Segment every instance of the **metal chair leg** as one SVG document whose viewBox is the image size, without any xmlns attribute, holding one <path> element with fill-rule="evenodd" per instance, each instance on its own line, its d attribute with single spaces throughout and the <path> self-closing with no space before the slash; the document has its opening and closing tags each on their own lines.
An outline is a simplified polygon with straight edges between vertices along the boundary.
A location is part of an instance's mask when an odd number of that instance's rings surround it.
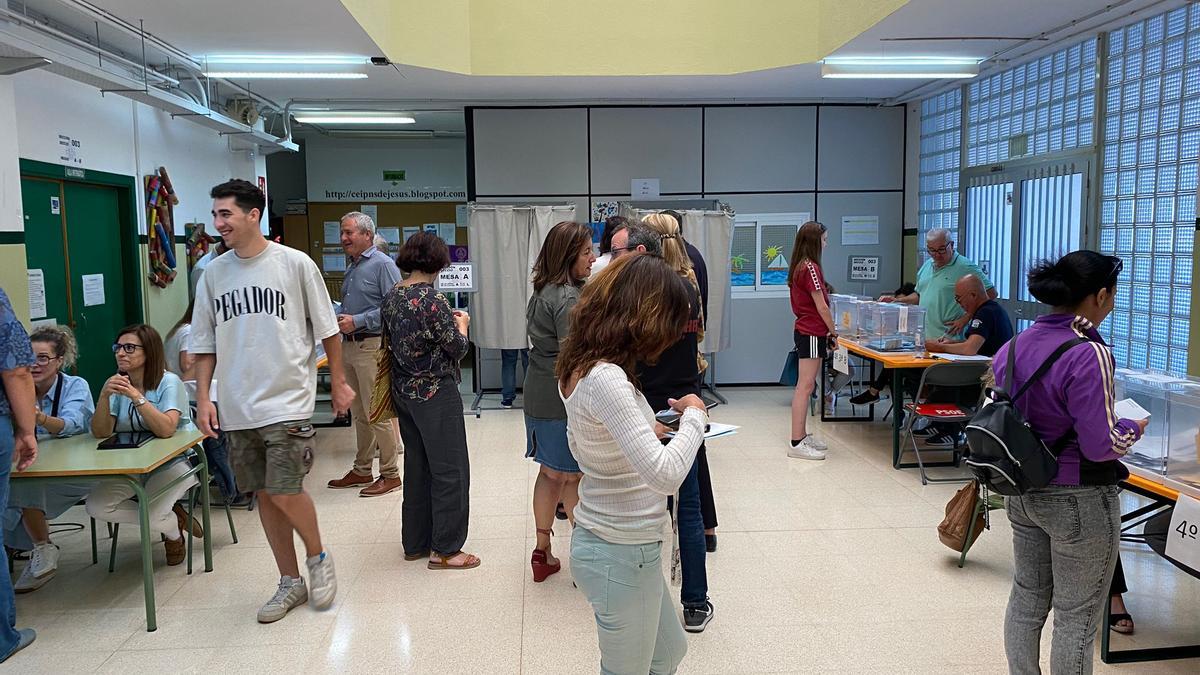
<svg viewBox="0 0 1200 675">
<path fill-rule="evenodd" d="M 194 536 L 192 532 L 191 523 L 196 501 L 198 486 L 194 486 L 188 493 L 189 497 L 188 502 L 187 517 L 186 521 L 187 525 L 187 574 L 191 576 L 193 565 L 192 556 Z"/>
<path fill-rule="evenodd" d="M 98 563 L 98 546 L 97 539 L 96 522 L 94 518 L 90 518 L 90 533 L 91 543 L 92 563 L 93 565 Z"/>
<path fill-rule="evenodd" d="M 229 525 L 233 543 L 238 544 L 238 539 L 230 505 L 230 500 L 226 498 L 224 505 L 225 511 Z"/>
<path fill-rule="evenodd" d="M 115 568 L 115 562 L 119 530 L 119 523 L 109 523 L 111 541 L 109 566 L 108 569 L 109 573 L 113 572 Z"/>
</svg>

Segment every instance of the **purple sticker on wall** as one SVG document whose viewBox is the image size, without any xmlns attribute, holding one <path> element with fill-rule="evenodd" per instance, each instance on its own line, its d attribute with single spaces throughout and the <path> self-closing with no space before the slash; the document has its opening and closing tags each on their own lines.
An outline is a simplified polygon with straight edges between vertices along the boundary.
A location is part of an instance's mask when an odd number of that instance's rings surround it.
<svg viewBox="0 0 1200 675">
<path fill-rule="evenodd" d="M 448 247 L 451 261 L 456 263 L 469 261 L 469 255 L 467 246 L 452 245 Z"/>
</svg>

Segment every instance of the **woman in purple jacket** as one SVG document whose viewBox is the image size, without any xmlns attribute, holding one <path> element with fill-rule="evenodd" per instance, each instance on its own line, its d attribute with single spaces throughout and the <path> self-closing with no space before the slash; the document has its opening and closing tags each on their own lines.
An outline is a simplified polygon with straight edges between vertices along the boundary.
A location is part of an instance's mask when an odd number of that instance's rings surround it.
<svg viewBox="0 0 1200 675">
<path fill-rule="evenodd" d="M 1047 445 L 1061 447 L 1057 474 L 1049 486 L 1007 499 L 1007 512 L 1014 533 L 1014 579 L 1005 619 L 1005 646 L 1011 674 L 1040 673 L 1039 656 L 1040 637 L 1050 607 L 1056 612 L 1049 667 L 1053 673 L 1092 673 L 1093 647 L 1103 601 L 1107 599 L 1118 551 L 1120 509 L 1117 484 L 1129 474 L 1119 460 L 1141 436 L 1147 421 L 1119 420 L 1114 411 L 1114 358 L 1095 328 L 1112 312 L 1117 281 L 1123 266 L 1122 260 L 1083 249 L 1033 268 L 1028 275 L 1030 293 L 1039 301 L 1054 308 L 996 354 L 993 367 L 997 384 L 1011 391 L 1013 386 L 1003 381 L 1007 352 L 1015 343 L 1019 352 L 1013 378 L 1019 387 L 1059 346 L 1078 337 L 1087 340 L 1069 349 L 1016 403 L 1034 430 Z"/>
</svg>

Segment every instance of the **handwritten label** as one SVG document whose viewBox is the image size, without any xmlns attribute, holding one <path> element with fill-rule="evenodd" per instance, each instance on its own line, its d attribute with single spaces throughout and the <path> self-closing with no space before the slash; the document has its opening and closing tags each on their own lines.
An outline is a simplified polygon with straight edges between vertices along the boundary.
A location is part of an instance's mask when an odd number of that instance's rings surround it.
<svg viewBox="0 0 1200 675">
<path fill-rule="evenodd" d="M 849 357 L 849 350 L 844 347 L 840 347 L 833 352 L 832 360 L 835 371 L 848 375 L 850 374 Z"/>
</svg>

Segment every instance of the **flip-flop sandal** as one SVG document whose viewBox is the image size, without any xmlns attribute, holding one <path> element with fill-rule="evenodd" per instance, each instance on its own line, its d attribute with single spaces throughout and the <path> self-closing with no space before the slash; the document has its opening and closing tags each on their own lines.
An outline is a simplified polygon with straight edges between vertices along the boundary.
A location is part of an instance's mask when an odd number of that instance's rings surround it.
<svg viewBox="0 0 1200 675">
<path fill-rule="evenodd" d="M 426 558 L 430 557 L 430 551 L 427 550 L 422 552 L 412 554 L 406 553 L 403 555 L 405 561 L 415 561 Z"/>
<path fill-rule="evenodd" d="M 1112 630 L 1125 635 L 1133 634 L 1135 631 L 1131 615 L 1127 613 L 1111 613 L 1109 619 L 1109 626 Z M 1130 625 L 1120 625 L 1120 621 L 1128 621 Z"/>
<path fill-rule="evenodd" d="M 459 551 L 443 557 L 439 555 L 440 559 L 435 561 L 432 556 L 427 566 L 429 570 L 463 570 L 472 569 L 480 566 L 481 562 L 480 558 L 472 554 L 466 554 L 466 559 L 464 563 L 459 565 L 448 564 L 448 560 L 463 552 Z"/>
</svg>

